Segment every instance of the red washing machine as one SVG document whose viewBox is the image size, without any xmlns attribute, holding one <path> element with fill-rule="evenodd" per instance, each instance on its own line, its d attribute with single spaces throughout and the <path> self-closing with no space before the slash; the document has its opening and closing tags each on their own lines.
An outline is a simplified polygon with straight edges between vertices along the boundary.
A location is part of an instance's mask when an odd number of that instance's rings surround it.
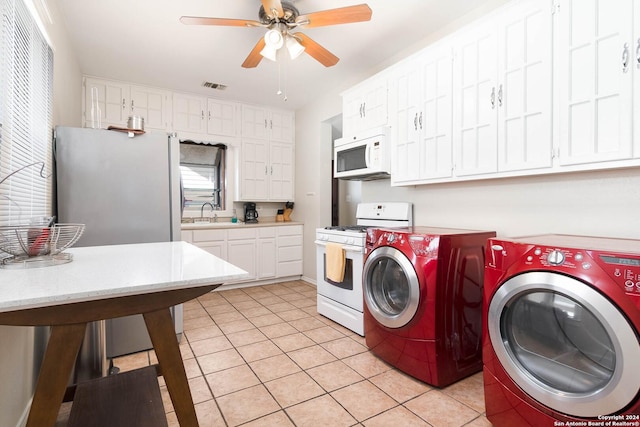
<svg viewBox="0 0 640 427">
<path fill-rule="evenodd" d="M 613 425 L 640 425 L 640 241 L 559 235 L 546 235 L 514 239 L 490 239 L 486 251 L 483 349 L 486 417 L 496 426 Z"/>
<path fill-rule="evenodd" d="M 482 294 L 485 246 L 488 238 L 496 236 L 494 232 L 422 227 L 399 229 L 367 229 L 366 254 L 363 276 L 365 341 L 371 351 L 385 361 L 410 375 L 434 386 L 442 387 L 481 370 L 482 306 Z"/>
</svg>

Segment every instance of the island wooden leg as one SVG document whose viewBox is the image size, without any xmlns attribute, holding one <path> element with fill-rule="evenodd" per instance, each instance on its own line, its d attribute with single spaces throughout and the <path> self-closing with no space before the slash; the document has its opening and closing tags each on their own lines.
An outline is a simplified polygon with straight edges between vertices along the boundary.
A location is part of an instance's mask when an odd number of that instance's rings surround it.
<svg viewBox="0 0 640 427">
<path fill-rule="evenodd" d="M 86 331 L 86 323 L 52 326 L 51 333 L 43 361 L 26 426 L 33 427 L 54 426 L 62 403 L 69 378 Z"/>
<path fill-rule="evenodd" d="M 199 426 L 192 397 L 188 383 L 185 370 L 180 352 L 171 314 L 169 308 L 143 314 L 148 331 L 168 390 L 179 422 L 181 427 L 195 427 Z"/>
</svg>

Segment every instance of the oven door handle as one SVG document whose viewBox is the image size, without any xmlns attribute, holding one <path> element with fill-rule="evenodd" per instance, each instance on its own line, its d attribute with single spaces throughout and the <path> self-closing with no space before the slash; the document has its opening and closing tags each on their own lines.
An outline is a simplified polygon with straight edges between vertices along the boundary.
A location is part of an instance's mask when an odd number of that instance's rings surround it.
<svg viewBox="0 0 640 427">
<path fill-rule="evenodd" d="M 350 245 L 341 244 L 341 245 L 345 251 L 350 252 L 364 253 L 364 247 L 362 247 Z M 328 242 L 325 241 L 315 240 L 315 244 L 319 246 L 326 247 L 326 246 Z"/>
</svg>

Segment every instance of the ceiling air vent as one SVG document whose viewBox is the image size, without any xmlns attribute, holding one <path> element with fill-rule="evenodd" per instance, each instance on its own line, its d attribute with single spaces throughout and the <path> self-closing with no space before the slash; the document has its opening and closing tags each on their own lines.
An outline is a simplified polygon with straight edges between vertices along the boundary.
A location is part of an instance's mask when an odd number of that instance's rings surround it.
<svg viewBox="0 0 640 427">
<path fill-rule="evenodd" d="M 226 85 L 218 83 L 209 82 L 205 81 L 202 85 L 202 86 L 213 89 L 221 90 L 225 90 L 227 87 Z"/>
</svg>

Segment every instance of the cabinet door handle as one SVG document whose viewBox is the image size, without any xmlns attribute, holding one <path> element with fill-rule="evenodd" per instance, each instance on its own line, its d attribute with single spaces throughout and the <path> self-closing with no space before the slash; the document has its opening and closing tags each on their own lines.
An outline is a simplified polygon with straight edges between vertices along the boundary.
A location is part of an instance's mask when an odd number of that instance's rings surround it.
<svg viewBox="0 0 640 427">
<path fill-rule="evenodd" d="M 211 115 L 212 117 L 210 109 L 208 112 L 208 116 L 209 122 L 211 119 Z"/>
<path fill-rule="evenodd" d="M 491 94 L 490 93 L 490 98 L 491 108 L 494 109 L 495 109 L 495 87 L 492 87 Z"/>
<path fill-rule="evenodd" d="M 125 110 L 126 108 L 126 102 L 125 98 L 123 98 L 122 103 L 122 109 Z"/>
<path fill-rule="evenodd" d="M 201 110 L 201 119 L 204 120 L 204 115 L 205 117 L 204 113 L 204 110 Z"/>
<path fill-rule="evenodd" d="M 266 130 L 267 128 L 267 120 L 265 117 L 264 122 L 264 126 Z"/>
<path fill-rule="evenodd" d="M 640 69 L 640 37 L 637 42 L 636 55 L 636 64 L 638 69 Z"/>
<path fill-rule="evenodd" d="M 267 172 L 267 165 L 265 165 L 265 175 L 269 174 Z"/>
<path fill-rule="evenodd" d="M 135 111 L 134 110 L 134 101 L 132 98 L 131 103 L 131 112 Z"/>
<path fill-rule="evenodd" d="M 359 111 L 360 118 L 364 117 L 363 116 L 363 104 L 360 104 Z"/>
<path fill-rule="evenodd" d="M 417 124 L 418 114 L 417 112 L 414 118 L 414 130 L 417 130 Z"/>
<path fill-rule="evenodd" d="M 271 119 L 270 122 L 270 129 L 273 129 L 273 123 Z"/>
<path fill-rule="evenodd" d="M 500 106 L 500 108 L 503 104 L 503 88 L 502 84 L 500 84 L 498 92 L 498 106 Z"/>
<path fill-rule="evenodd" d="M 622 69 L 623 73 L 627 73 L 629 66 L 629 44 L 625 43 L 623 48 L 622 57 Z"/>
<path fill-rule="evenodd" d="M 367 102 L 363 103 L 363 117 L 366 117 L 366 103 Z"/>
<path fill-rule="evenodd" d="M 273 166 L 271 166 L 270 171 L 270 175 L 273 175 Z"/>
</svg>

